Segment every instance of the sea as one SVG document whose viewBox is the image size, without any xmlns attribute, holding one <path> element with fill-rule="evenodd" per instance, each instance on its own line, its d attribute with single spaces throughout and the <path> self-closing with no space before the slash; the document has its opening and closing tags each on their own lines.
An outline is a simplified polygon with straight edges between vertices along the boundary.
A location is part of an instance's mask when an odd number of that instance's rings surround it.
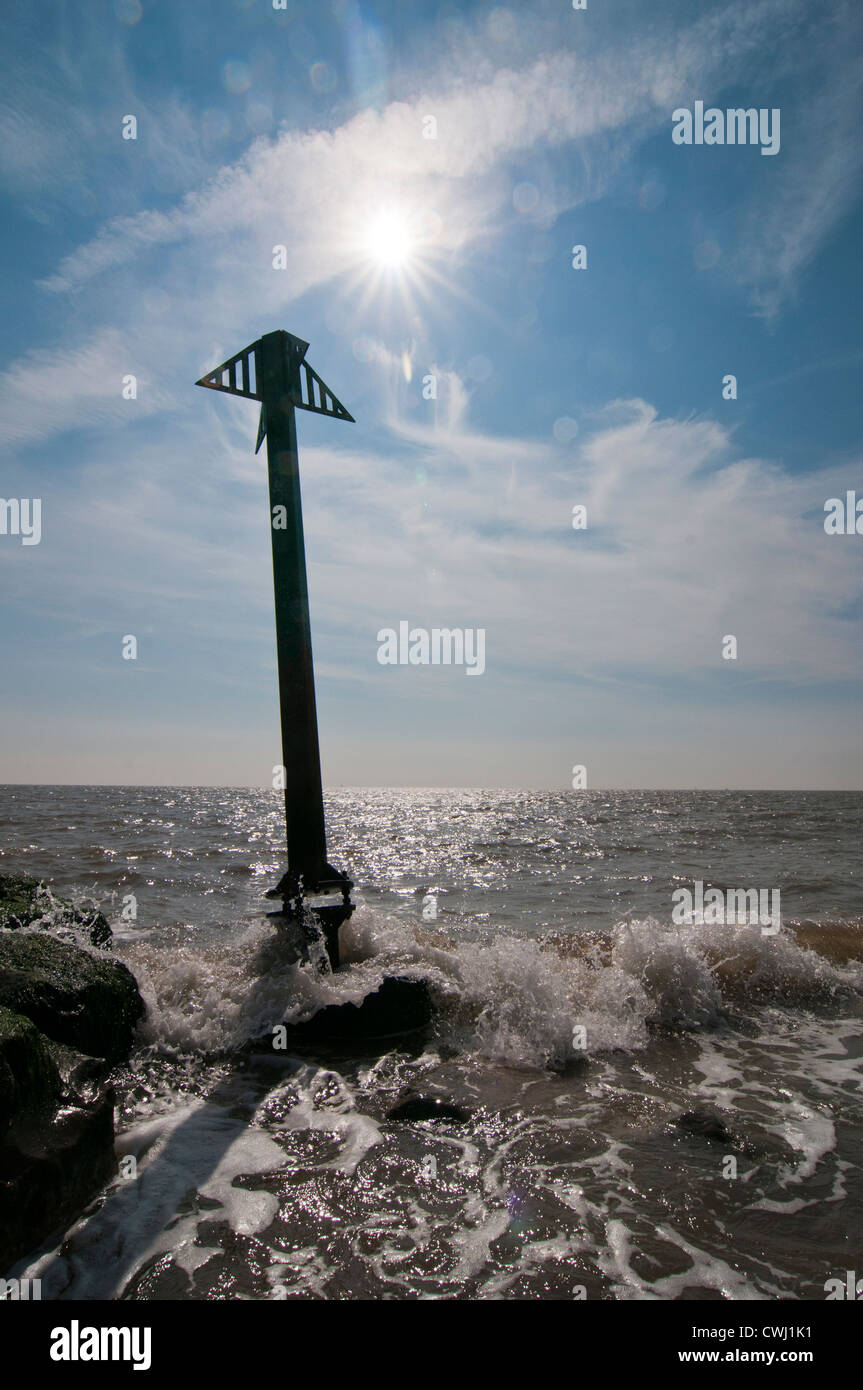
<svg viewBox="0 0 863 1390">
<path fill-rule="evenodd" d="M 20 870 L 49 880 L 55 892 L 100 905 L 114 928 L 113 952 L 133 970 L 148 1008 L 129 1066 L 116 1069 L 118 1174 L 77 1219 L 9 1272 L 41 1279 L 42 1297 L 60 1300 L 824 1300 L 829 1281 L 863 1269 L 863 901 L 859 880 L 863 793 L 808 792 L 333 789 L 325 796 L 330 860 L 355 880 L 357 911 L 342 929 L 343 968 L 328 976 L 288 947 L 265 896 L 286 867 L 279 793 L 256 789 L 8 786 L 0 789 L 0 871 Z M 426 980 L 436 1007 L 426 1032 L 372 1043 L 250 1049 L 250 1043 L 333 1002 L 358 1002 L 390 975 Z M 703 921 L 674 907 L 699 882 L 706 889 L 779 891 L 780 920 Z M 444 1102 L 440 1117 L 410 1120 L 390 1114 L 409 1095 Z"/>
</svg>

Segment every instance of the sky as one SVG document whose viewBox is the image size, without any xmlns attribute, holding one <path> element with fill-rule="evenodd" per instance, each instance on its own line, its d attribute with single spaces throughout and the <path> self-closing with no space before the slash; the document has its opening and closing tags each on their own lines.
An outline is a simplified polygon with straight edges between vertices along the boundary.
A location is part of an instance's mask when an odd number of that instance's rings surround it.
<svg viewBox="0 0 863 1390">
<path fill-rule="evenodd" d="M 307 0 L 47 0 L 38 6 L 8 0 L 0 20 L 0 161 L 3 312 L 0 316 L 0 498 L 41 500 L 41 538 L 0 533 L 0 782 L 271 785 L 280 750 L 265 450 L 254 456 L 257 405 L 194 386 L 198 378 L 266 332 L 283 328 L 311 344 L 306 358 L 355 418 L 355 423 L 297 413 L 324 783 L 334 786 L 572 787 L 575 767 L 587 788 L 861 788 L 862 535 L 825 531 L 827 499 L 863 493 L 860 307 L 863 8 L 854 0 L 591 0 L 579 11 L 561 0 L 512 4 Z M 485 667 L 381 664 L 379 633 L 402 624 L 485 632 Z M 676 143 L 675 110 L 778 110 L 779 145 Z"/>
</svg>

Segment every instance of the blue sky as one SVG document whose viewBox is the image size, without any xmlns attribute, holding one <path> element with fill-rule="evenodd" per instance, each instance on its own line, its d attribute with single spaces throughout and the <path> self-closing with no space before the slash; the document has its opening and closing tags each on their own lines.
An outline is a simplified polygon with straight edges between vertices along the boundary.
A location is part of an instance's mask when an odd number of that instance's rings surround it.
<svg viewBox="0 0 863 1390">
<path fill-rule="evenodd" d="M 300 453 L 325 782 L 335 785 L 569 786 L 573 764 L 586 765 L 588 786 L 861 787 L 861 535 L 826 536 L 824 501 L 862 487 L 861 449 L 860 228 L 862 10 L 843 0 L 743 0 L 739 3 L 595 0 L 578 13 L 562 1 L 500 5 L 215 0 L 49 4 L 4 7 L 0 112 L 3 278 L 0 496 L 43 499 L 40 544 L 1 534 L 0 781 L 267 784 L 280 758 L 265 461 L 253 455 L 256 407 L 193 387 L 197 377 L 270 329 L 284 328 L 311 342 L 307 358 L 356 418 L 355 425 L 300 414 Z M 399 624 L 486 629 L 486 669 L 380 666 L 376 633 Z M 672 112 L 695 104 L 781 110 L 781 149 L 673 144 Z M 383 212 L 406 243 L 400 266 L 387 262 L 379 234 Z M 722 400 L 724 374 L 738 377 L 738 400 Z M 138 660 L 122 660 L 124 635 L 138 637 Z M 737 636 L 737 661 L 722 659 L 724 635 Z M 587 269 L 572 269 L 573 245 L 587 246 Z M 137 376 L 137 400 L 122 399 L 122 378 Z M 587 530 L 570 525 L 576 503 L 587 506 Z M 288 247 L 287 269 L 272 268 L 276 244 Z M 437 377 L 437 400 L 422 398 L 427 374 Z M 131 113 L 138 139 L 121 138 Z"/>
</svg>

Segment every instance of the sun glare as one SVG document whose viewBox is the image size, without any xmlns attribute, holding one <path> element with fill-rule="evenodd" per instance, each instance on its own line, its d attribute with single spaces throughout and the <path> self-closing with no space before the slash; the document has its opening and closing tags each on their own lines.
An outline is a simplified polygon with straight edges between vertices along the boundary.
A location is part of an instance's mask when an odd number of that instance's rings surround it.
<svg viewBox="0 0 863 1390">
<path fill-rule="evenodd" d="M 358 304 L 367 310 L 375 306 L 391 313 L 406 308 L 416 317 L 421 304 L 430 301 L 440 287 L 449 288 L 449 282 L 443 278 L 440 265 L 443 220 L 439 212 L 408 196 L 387 196 L 387 190 L 359 188 L 357 192 L 355 206 L 345 210 L 343 248 L 349 272 L 349 293 L 356 293 Z"/>
<path fill-rule="evenodd" d="M 388 209 L 380 213 L 372 224 L 369 234 L 369 248 L 373 257 L 381 266 L 394 269 L 404 265 L 410 255 L 412 247 L 411 240 L 404 218 L 398 213 Z"/>
</svg>

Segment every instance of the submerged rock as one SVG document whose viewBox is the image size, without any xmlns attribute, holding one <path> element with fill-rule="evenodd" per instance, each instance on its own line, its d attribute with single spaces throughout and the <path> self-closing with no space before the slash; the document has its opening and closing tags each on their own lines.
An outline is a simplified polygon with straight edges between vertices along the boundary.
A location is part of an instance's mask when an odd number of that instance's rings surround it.
<svg viewBox="0 0 863 1390">
<path fill-rule="evenodd" d="M 110 925 L 98 909 L 77 905 L 65 898 L 54 895 L 41 880 L 22 874 L 0 874 L 0 928 L 13 929 L 29 925 L 50 925 L 52 929 L 69 929 L 86 933 L 92 945 L 101 946 L 110 941 L 112 936 Z"/>
<path fill-rule="evenodd" d="M 387 1119 L 401 1121 L 423 1121 L 427 1120 L 438 1121 L 447 1120 L 457 1122 L 463 1122 L 469 1119 L 469 1112 L 455 1104 L 434 1096 L 426 1097 L 416 1093 L 409 1093 L 404 1099 L 387 1113 Z"/>
<path fill-rule="evenodd" d="M 750 1157 L 761 1157 L 766 1152 L 762 1146 L 752 1142 L 751 1138 L 731 1129 L 719 1113 L 707 1106 L 697 1106 L 696 1108 L 680 1115 L 674 1122 L 675 1126 L 688 1135 L 721 1145 L 726 1149 L 731 1149 Z"/>
<path fill-rule="evenodd" d="M 304 1022 L 283 1025 L 287 1044 L 292 1045 L 360 1042 L 408 1034 L 426 1027 L 433 1016 L 431 999 L 426 981 L 397 977 L 386 977 L 378 989 L 365 997 L 359 1005 L 349 1002 L 323 1007 Z M 272 1035 L 268 1033 L 251 1045 L 256 1050 L 272 1048 Z"/>
<path fill-rule="evenodd" d="M 424 981 L 388 976 L 376 992 L 367 995 L 358 1006 L 352 1003 L 328 1006 L 320 1010 L 307 1021 L 287 1028 L 288 1038 L 343 1041 L 394 1036 L 418 1030 L 430 1023 L 432 1007 L 427 985 Z"/>
<path fill-rule="evenodd" d="M 718 1112 L 707 1106 L 698 1106 L 693 1110 L 683 1113 L 673 1121 L 674 1127 L 692 1137 L 721 1145 L 725 1150 L 732 1150 L 752 1159 L 790 1166 L 795 1164 L 797 1156 L 793 1147 L 773 1133 L 754 1123 L 751 1117 L 745 1119 L 745 1132 L 729 1126 Z"/>
<path fill-rule="evenodd" d="M 711 1142 L 717 1142 L 730 1147 L 735 1143 L 735 1137 L 719 1115 L 705 1106 L 681 1114 L 674 1122 L 676 1127 L 688 1133 Z"/>
<path fill-rule="evenodd" d="M 115 1061 L 127 1058 L 131 1050 L 134 1030 L 145 1009 L 134 977 L 125 965 L 109 957 L 95 956 L 43 932 L 0 932 L 0 1004 L 31 1020 L 46 1036 L 89 1055 Z"/>
</svg>

